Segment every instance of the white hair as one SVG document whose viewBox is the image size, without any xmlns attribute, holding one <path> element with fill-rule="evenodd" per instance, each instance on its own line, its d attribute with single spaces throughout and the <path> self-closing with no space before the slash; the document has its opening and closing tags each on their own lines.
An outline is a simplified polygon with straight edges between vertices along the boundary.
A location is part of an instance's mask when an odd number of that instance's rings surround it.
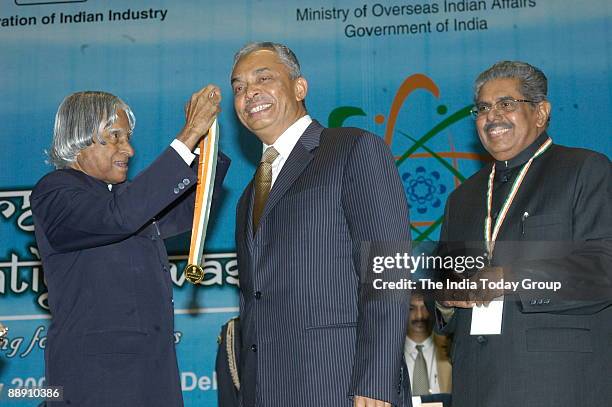
<svg viewBox="0 0 612 407">
<path fill-rule="evenodd" d="M 70 167 L 74 163 L 79 152 L 93 143 L 94 136 L 100 144 L 105 144 L 99 130 L 108 128 L 114 124 L 118 117 L 117 113 L 120 109 L 126 113 L 131 131 L 135 126 L 135 117 L 129 106 L 118 97 L 109 93 L 98 91 L 85 91 L 71 94 L 64 99 L 60 105 L 56 114 L 52 145 L 48 152 L 49 162 L 58 169 Z"/>
</svg>

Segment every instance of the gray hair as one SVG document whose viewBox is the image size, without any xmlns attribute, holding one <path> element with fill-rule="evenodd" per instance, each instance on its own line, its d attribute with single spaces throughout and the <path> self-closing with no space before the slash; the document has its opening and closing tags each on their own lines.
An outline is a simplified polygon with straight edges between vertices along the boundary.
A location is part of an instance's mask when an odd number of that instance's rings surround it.
<svg viewBox="0 0 612 407">
<path fill-rule="evenodd" d="M 479 93 L 483 85 L 487 82 L 494 79 L 519 79 L 519 90 L 526 99 L 537 103 L 547 99 L 547 79 L 544 73 L 539 69 L 527 63 L 519 61 L 500 61 L 495 64 L 480 74 L 477 78 L 474 85 L 474 101 L 477 102 Z"/>
<path fill-rule="evenodd" d="M 253 52 L 264 49 L 274 51 L 280 60 L 288 69 L 290 78 L 293 80 L 302 76 L 299 62 L 296 56 L 291 49 L 284 45 L 279 43 L 269 42 L 251 42 L 242 47 L 235 55 L 232 69 L 232 73 L 241 58 Z"/>
<path fill-rule="evenodd" d="M 118 118 L 117 111 L 121 110 L 125 111 L 129 122 L 130 130 L 135 128 L 135 117 L 130 107 L 118 97 L 109 93 L 98 91 L 85 91 L 74 93 L 66 97 L 60 105 L 56 114 L 52 144 L 50 149 L 47 153 L 49 158 L 49 163 L 60 169 L 69 167 L 74 163 L 79 152 L 93 143 L 95 137 L 100 144 L 106 144 L 101 135 L 101 130 L 106 129 L 113 125 Z"/>
</svg>

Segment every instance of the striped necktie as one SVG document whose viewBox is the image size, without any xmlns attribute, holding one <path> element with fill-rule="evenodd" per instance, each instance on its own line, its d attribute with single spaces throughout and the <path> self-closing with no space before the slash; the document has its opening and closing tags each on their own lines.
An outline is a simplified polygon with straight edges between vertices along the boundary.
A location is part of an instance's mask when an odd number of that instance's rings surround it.
<svg viewBox="0 0 612 407">
<path fill-rule="evenodd" d="M 255 175 L 255 195 L 253 207 L 253 233 L 256 233 L 260 218 L 262 214 L 272 185 L 272 164 L 279 154 L 277 150 L 273 147 L 268 147 L 264 152 L 262 158 Z"/>
</svg>

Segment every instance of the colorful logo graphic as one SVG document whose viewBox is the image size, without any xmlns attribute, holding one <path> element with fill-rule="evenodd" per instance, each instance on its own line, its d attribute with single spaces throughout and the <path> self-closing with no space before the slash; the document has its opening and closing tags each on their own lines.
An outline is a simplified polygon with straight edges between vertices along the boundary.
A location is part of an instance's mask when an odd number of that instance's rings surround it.
<svg viewBox="0 0 612 407">
<path fill-rule="evenodd" d="M 439 89 L 432 79 L 423 74 L 415 74 L 406 78 L 398 89 L 392 101 L 388 117 L 381 114 L 374 115 L 374 122 L 379 125 L 385 124 L 384 140 L 392 148 L 394 138 L 398 135 L 409 141 L 411 145 L 396 157 L 396 163 L 402 179 L 411 210 L 413 236 L 415 241 L 431 240 L 431 235 L 437 231 L 443 220 L 443 214 L 432 218 L 421 219 L 422 217 L 431 216 L 440 212 L 452 188 L 443 179 L 442 172 L 451 174 L 455 188 L 467 178 L 459 169 L 458 160 L 473 160 L 486 163 L 489 159 L 488 155 L 471 152 L 456 152 L 453 143 L 449 138 L 449 151 L 435 151 L 426 144 L 439 135 L 450 126 L 469 117 L 472 104 L 465 106 L 448 115 L 448 107 L 440 104 L 435 111 L 445 118 L 420 137 L 414 137 L 404 131 L 395 128 L 402 107 L 410 95 L 417 90 L 425 90 L 437 98 L 441 97 Z M 363 109 L 352 106 L 341 106 L 331 112 L 328 119 L 328 127 L 340 127 L 347 118 L 354 116 L 367 116 Z M 404 168 L 409 159 L 424 159 L 429 160 L 413 169 Z"/>
</svg>

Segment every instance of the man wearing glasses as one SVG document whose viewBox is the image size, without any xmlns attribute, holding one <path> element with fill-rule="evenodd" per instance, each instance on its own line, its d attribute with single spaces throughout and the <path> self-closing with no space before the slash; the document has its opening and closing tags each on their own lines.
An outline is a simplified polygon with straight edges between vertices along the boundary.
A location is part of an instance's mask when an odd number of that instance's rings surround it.
<svg viewBox="0 0 612 407">
<path fill-rule="evenodd" d="M 482 289 L 446 294 L 436 305 L 437 329 L 454 334 L 453 365 L 453 407 L 576 406 L 603 406 L 612 401 L 612 389 L 607 372 L 612 364 L 612 179 L 610 161 L 606 156 L 592 151 L 555 145 L 546 130 L 550 117 L 551 105 L 547 98 L 547 79 L 539 69 L 523 62 L 503 61 L 494 65 L 479 75 L 475 83 L 475 106 L 472 111 L 480 140 L 494 160 L 462 184 L 448 199 L 440 240 L 442 248 L 452 242 L 475 242 L 488 257 L 488 266 L 472 275 L 457 276 L 477 282 L 486 276 L 489 280 L 519 283 L 519 289 Z M 530 282 L 561 282 L 562 288 L 558 291 L 529 289 Z"/>
</svg>

